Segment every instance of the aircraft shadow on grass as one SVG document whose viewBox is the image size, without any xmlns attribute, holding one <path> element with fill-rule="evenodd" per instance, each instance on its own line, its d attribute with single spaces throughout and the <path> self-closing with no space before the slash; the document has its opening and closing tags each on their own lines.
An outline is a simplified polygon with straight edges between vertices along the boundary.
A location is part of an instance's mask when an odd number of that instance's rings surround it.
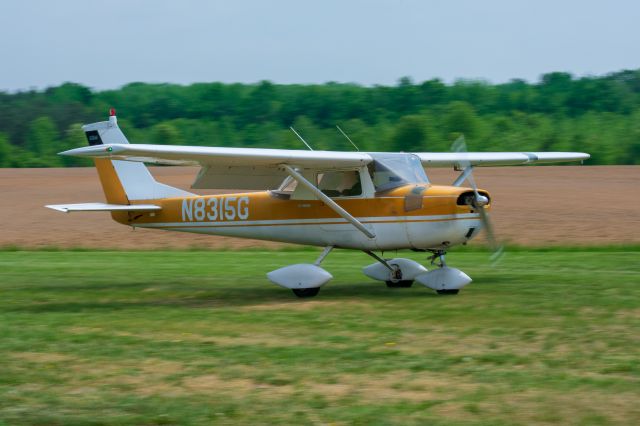
<svg viewBox="0 0 640 426">
<path fill-rule="evenodd" d="M 300 300 L 279 288 L 261 283 L 251 287 L 235 287 L 208 285 L 186 287 L 179 281 L 162 283 L 159 287 L 156 283 L 142 282 L 133 282 L 114 284 L 99 283 L 76 286 L 43 286 L 42 289 L 64 295 L 69 290 L 83 292 L 85 297 L 95 301 L 61 301 L 9 307 L 6 311 L 21 312 L 43 312 L 75 313 L 89 311 L 128 310 L 162 306 L 192 308 L 221 308 L 259 306 L 277 303 L 286 303 L 297 304 L 312 303 L 320 305 L 325 301 L 331 302 L 357 300 L 361 301 L 385 299 L 390 300 L 423 298 L 437 300 L 442 297 L 419 285 L 406 289 L 389 289 L 383 283 L 369 282 L 344 285 L 330 285 L 323 288 L 323 299 Z M 109 300 L 109 288 L 121 292 L 127 290 L 127 294 L 113 294 L 113 300 Z M 157 293 L 144 292 L 153 287 Z"/>
</svg>

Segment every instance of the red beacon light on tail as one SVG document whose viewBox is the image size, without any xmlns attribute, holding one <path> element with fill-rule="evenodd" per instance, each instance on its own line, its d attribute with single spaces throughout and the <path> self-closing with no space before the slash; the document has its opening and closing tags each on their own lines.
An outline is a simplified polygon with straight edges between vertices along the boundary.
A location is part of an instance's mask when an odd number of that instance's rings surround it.
<svg viewBox="0 0 640 426">
<path fill-rule="evenodd" d="M 110 108 L 109 113 L 109 125 L 112 127 L 117 126 L 117 123 L 116 112 L 115 108 Z"/>
</svg>

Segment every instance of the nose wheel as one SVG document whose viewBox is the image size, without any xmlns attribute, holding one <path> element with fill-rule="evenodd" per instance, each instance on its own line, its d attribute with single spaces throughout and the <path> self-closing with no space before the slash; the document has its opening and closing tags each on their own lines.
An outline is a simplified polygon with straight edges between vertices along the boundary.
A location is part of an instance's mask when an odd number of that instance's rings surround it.
<svg viewBox="0 0 640 426">
<path fill-rule="evenodd" d="M 459 289 L 452 289 L 450 290 L 436 290 L 437 294 L 442 295 L 455 295 L 459 293 Z"/>
<path fill-rule="evenodd" d="M 445 256 L 446 252 L 443 250 L 430 250 L 433 254 L 429 259 L 432 265 L 438 266 L 438 268 L 416 278 L 418 282 L 434 290 L 440 295 L 453 295 L 458 294 L 460 289 L 468 284 L 472 281 L 465 273 L 457 269 L 446 266 Z"/>
<path fill-rule="evenodd" d="M 308 298 L 316 296 L 319 293 L 320 287 L 317 287 L 313 288 L 306 288 L 292 289 L 292 291 L 297 297 L 302 298 Z"/>
</svg>

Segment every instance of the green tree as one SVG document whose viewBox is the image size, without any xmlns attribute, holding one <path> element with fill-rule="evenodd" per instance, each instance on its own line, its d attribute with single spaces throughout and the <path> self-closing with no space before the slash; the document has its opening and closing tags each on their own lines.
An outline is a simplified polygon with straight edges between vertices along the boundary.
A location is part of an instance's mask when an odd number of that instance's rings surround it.
<svg viewBox="0 0 640 426">
<path fill-rule="evenodd" d="M 59 104 L 62 103 L 67 103 L 76 102 L 82 104 L 88 104 L 92 98 L 92 93 L 90 89 L 84 86 L 74 83 L 66 82 L 57 87 L 50 87 L 45 90 L 45 95 L 49 97 L 54 102 Z"/>
<path fill-rule="evenodd" d="M 419 96 L 419 91 L 412 81 L 410 77 L 402 77 L 398 82 L 398 84 L 392 92 L 392 108 L 396 114 L 406 114 L 414 111 L 417 107 Z"/>
<path fill-rule="evenodd" d="M 421 98 L 420 106 L 431 107 L 440 104 L 445 101 L 447 94 L 447 87 L 441 80 L 437 79 L 434 79 L 423 82 L 419 87 L 419 91 Z"/>
<path fill-rule="evenodd" d="M 0 132 L 0 167 L 10 167 L 12 162 L 11 153 L 12 155 L 12 147 L 8 140 L 6 134 Z"/>
<path fill-rule="evenodd" d="M 313 150 L 325 149 L 322 145 L 321 136 L 317 127 L 312 120 L 305 116 L 298 116 L 295 120 L 292 126 L 311 147 Z M 290 149 L 307 149 L 303 142 L 292 132 L 290 132 L 288 139 L 285 143 Z"/>
<path fill-rule="evenodd" d="M 35 163 L 34 166 L 44 167 L 57 166 L 61 163 L 59 158 L 56 154 L 61 147 L 58 137 L 58 133 L 54 123 L 49 117 L 43 116 L 32 121 L 29 127 L 28 137 L 26 147 L 34 156 Z"/>
<path fill-rule="evenodd" d="M 243 113 L 245 122 L 253 123 L 257 122 L 262 123 L 272 120 L 277 112 L 278 105 L 276 101 L 277 92 L 274 85 L 268 81 L 262 81 L 253 89 L 245 99 L 243 103 Z"/>
<path fill-rule="evenodd" d="M 396 126 L 396 129 L 392 141 L 392 149 L 396 151 L 415 152 L 424 151 L 427 138 L 427 133 L 425 127 L 425 123 L 424 118 L 418 115 L 410 115 L 401 117 Z"/>
<path fill-rule="evenodd" d="M 152 143 L 156 144 L 167 145 L 180 145 L 184 143 L 182 136 L 179 130 L 173 125 L 169 123 L 164 122 L 154 125 L 152 129 Z"/>
<path fill-rule="evenodd" d="M 65 136 L 63 140 L 61 149 L 67 150 L 86 146 L 87 142 L 85 134 L 81 127 L 81 124 L 77 123 L 69 126 L 65 133 Z M 66 167 L 90 166 L 94 163 L 86 158 L 67 156 L 61 156 L 61 162 Z"/>
<path fill-rule="evenodd" d="M 479 120 L 473 107 L 466 102 L 460 101 L 456 101 L 447 105 L 444 121 L 444 126 L 446 131 L 450 136 L 457 133 L 464 134 L 467 139 L 471 140 L 478 135 L 479 127 Z"/>
</svg>

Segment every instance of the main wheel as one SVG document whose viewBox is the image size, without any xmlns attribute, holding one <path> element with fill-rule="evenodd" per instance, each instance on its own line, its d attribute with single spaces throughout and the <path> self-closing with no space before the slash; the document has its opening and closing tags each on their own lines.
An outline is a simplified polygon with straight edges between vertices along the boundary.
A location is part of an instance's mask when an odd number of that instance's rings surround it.
<svg viewBox="0 0 640 426">
<path fill-rule="evenodd" d="M 443 295 L 454 295 L 459 293 L 459 289 L 444 289 L 442 290 L 436 290 L 438 294 Z"/>
<path fill-rule="evenodd" d="M 390 281 L 386 281 L 386 283 L 387 287 L 392 288 L 408 288 L 412 286 L 414 281 L 412 280 L 401 280 L 396 282 Z"/>
<path fill-rule="evenodd" d="M 316 296 L 319 293 L 320 287 L 315 287 L 317 288 L 308 288 L 292 289 L 293 292 L 297 297 L 302 298 L 308 298 Z"/>
</svg>

